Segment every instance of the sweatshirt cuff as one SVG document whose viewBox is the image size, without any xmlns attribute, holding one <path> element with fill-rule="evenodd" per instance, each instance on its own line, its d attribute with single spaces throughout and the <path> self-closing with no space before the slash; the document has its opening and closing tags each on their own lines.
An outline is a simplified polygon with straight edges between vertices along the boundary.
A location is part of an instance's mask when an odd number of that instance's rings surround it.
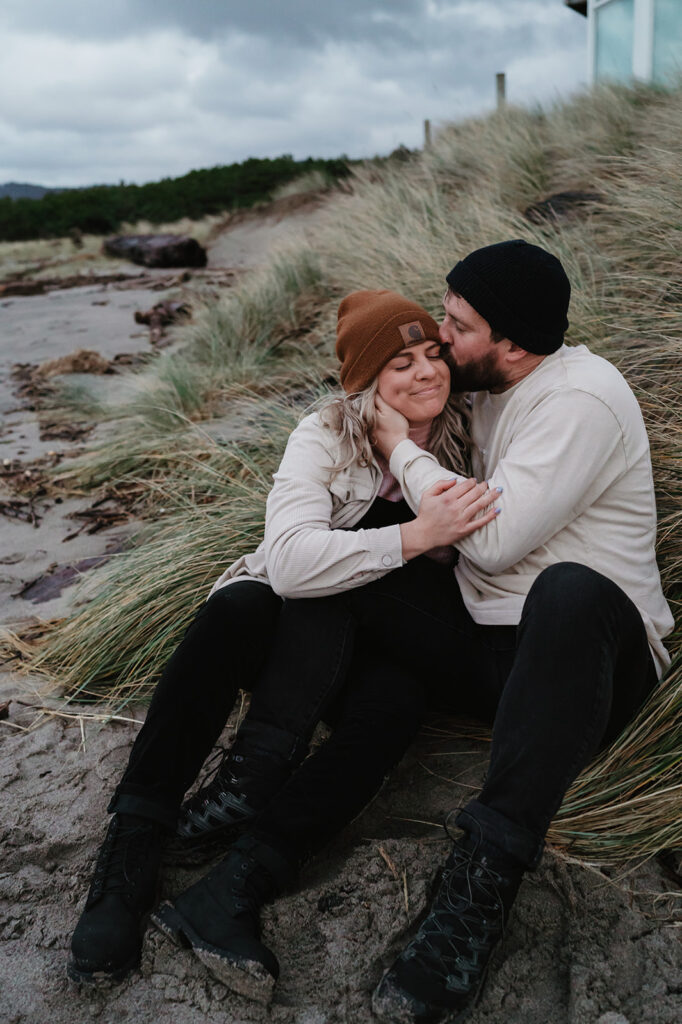
<svg viewBox="0 0 682 1024">
<path fill-rule="evenodd" d="M 390 471 L 396 479 L 400 479 L 402 468 L 416 457 L 425 456 L 434 461 L 434 457 L 423 449 L 410 439 L 406 438 L 398 443 L 391 454 L 389 462 L 389 467 Z"/>
</svg>

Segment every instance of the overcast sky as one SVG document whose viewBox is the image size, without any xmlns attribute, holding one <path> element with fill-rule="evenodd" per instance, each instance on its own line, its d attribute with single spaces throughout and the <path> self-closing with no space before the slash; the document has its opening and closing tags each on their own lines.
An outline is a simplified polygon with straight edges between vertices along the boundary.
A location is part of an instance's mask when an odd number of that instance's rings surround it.
<svg viewBox="0 0 682 1024">
<path fill-rule="evenodd" d="M 125 181 L 142 182 L 257 156 L 369 156 L 387 153 L 400 144 L 420 146 L 425 116 L 437 122 L 478 114 L 494 106 L 494 73 L 506 71 L 508 100 L 518 103 L 549 102 L 582 86 L 586 76 L 586 20 L 556 0 L 0 0 L 0 97 L 0 182 L 13 180 L 54 186 Z"/>
</svg>

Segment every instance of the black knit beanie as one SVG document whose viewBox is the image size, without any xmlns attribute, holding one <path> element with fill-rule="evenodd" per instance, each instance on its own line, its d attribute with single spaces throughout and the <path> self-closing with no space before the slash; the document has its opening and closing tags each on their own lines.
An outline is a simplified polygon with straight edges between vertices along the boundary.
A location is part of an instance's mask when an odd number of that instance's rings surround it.
<svg viewBox="0 0 682 1024">
<path fill-rule="evenodd" d="M 570 283 L 560 261 L 554 256 L 538 246 L 517 239 L 486 246 L 471 253 L 456 265 L 446 278 L 449 288 L 460 295 L 489 323 L 490 327 L 526 351 L 544 355 L 551 354 L 562 345 L 564 334 L 569 325 L 567 313 L 570 296 Z"/>
</svg>

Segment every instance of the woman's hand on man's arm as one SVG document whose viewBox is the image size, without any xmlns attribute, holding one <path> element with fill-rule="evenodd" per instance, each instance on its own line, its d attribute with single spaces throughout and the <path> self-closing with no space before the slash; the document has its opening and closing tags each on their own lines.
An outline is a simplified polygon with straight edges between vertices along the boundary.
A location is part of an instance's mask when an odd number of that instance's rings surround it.
<svg viewBox="0 0 682 1024">
<path fill-rule="evenodd" d="M 500 493 L 499 489 L 490 490 L 487 482 L 479 483 L 473 478 L 458 482 L 451 480 L 438 482 L 426 491 L 422 498 L 417 518 L 400 526 L 403 558 L 407 561 L 435 547 L 455 544 L 470 534 L 491 522 L 501 511 L 496 505 Z"/>
</svg>

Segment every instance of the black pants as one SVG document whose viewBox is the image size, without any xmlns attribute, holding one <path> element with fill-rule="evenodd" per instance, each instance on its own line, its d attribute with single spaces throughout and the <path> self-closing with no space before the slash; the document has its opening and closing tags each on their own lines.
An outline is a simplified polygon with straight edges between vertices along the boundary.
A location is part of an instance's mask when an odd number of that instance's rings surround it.
<svg viewBox="0 0 682 1024">
<path fill-rule="evenodd" d="M 457 820 L 498 843 L 529 865 L 539 859 L 546 830 L 572 780 L 597 751 L 621 731 L 657 682 L 641 615 L 618 586 L 585 566 L 564 562 L 542 572 L 530 590 L 519 626 L 480 626 L 470 619 L 452 571 L 423 556 L 369 585 L 329 598 L 282 602 L 266 584 L 236 582 L 218 591 L 201 609 L 165 669 L 109 810 L 145 815 L 173 828 L 181 801 L 225 724 L 240 688 L 253 691 L 249 718 L 285 731 L 294 742 L 308 739 L 320 717 L 334 720 L 333 737 L 300 767 L 256 823 L 260 836 L 289 856 L 302 860 L 348 822 L 372 796 L 413 739 L 426 701 L 454 712 L 472 714 L 494 725 L 490 767 L 484 789 Z M 411 517 L 407 504 L 377 500 L 356 528 L 382 526 Z"/>
<path fill-rule="evenodd" d="M 349 667 L 357 629 L 353 618 L 325 601 L 284 602 L 265 584 L 243 580 L 221 588 L 201 608 L 162 673 L 144 723 L 133 746 L 126 770 L 109 805 L 109 811 L 141 815 L 173 829 L 184 792 L 191 786 L 231 712 L 240 689 L 252 692 L 248 720 L 286 733 L 293 750 L 309 740 L 318 722 L 325 716 L 337 720 L 335 748 L 340 762 L 346 729 L 353 733 L 356 748 L 363 748 L 361 722 L 379 721 L 380 711 L 394 697 L 399 677 L 410 712 L 392 726 L 390 712 L 385 721 L 386 730 L 395 729 L 368 759 L 366 785 L 338 800 L 339 816 L 311 830 L 305 827 L 305 797 L 297 806 L 301 848 L 308 848 L 310 837 L 332 834 L 346 821 L 340 808 L 348 805 L 351 818 L 374 793 L 388 768 L 399 759 L 418 727 L 421 696 L 407 672 L 388 676 L 383 665 L 375 666 L 371 649 L 358 654 L 357 667 Z M 408 504 L 377 499 L 353 529 L 380 527 L 413 518 Z M 350 677 L 354 680 L 347 699 L 340 700 L 340 691 Z M 305 615 L 300 615 L 300 604 L 306 605 Z"/>
<path fill-rule="evenodd" d="M 371 796 L 378 775 L 392 767 L 415 733 L 413 717 L 426 692 L 431 703 L 456 712 L 466 711 L 493 723 L 490 767 L 482 792 L 458 816 L 457 823 L 493 842 L 531 868 L 540 859 L 545 832 L 571 782 L 601 747 L 617 737 L 658 681 L 641 617 L 633 603 L 615 583 L 583 565 L 560 562 L 540 574 L 527 597 L 519 626 L 480 626 L 467 612 L 452 572 L 422 557 L 366 587 L 317 601 L 287 601 L 290 625 L 299 620 L 295 631 L 302 632 L 313 607 L 317 622 L 326 621 L 326 636 L 334 637 L 334 621 L 338 632 L 327 670 L 336 678 L 349 671 L 352 679 L 348 702 L 362 700 L 370 712 L 354 720 L 353 729 L 344 721 L 324 749 L 307 761 L 260 817 L 256 826 L 262 839 L 300 856 L 317 846 L 316 833 L 326 838 L 349 819 L 349 791 L 356 795 L 355 806 Z M 354 657 L 352 639 L 356 628 L 362 641 Z M 383 748 L 383 730 L 391 729 L 392 743 Z M 319 648 L 315 672 L 325 671 Z M 392 717 L 383 728 L 381 718 L 390 709 Z"/>
<path fill-rule="evenodd" d="M 173 829 L 184 792 L 191 786 L 231 712 L 239 689 L 252 690 L 248 719 L 288 732 L 294 745 L 296 740 L 308 741 L 317 723 L 324 717 L 334 724 L 333 737 L 296 772 L 296 784 L 283 799 L 285 827 L 270 839 L 272 844 L 293 860 L 303 860 L 357 814 L 379 788 L 388 770 L 399 760 L 419 729 L 425 695 L 411 672 L 399 668 L 369 646 L 356 645 L 354 619 L 326 601 L 282 601 L 264 584 L 243 581 L 221 589 L 202 607 L 163 671 L 144 723 L 133 746 L 128 765 L 108 809 L 152 818 Z M 345 774 L 346 785 L 339 787 L 339 773 Z"/>
<path fill-rule="evenodd" d="M 149 817 L 173 829 L 183 795 L 193 783 L 205 759 L 218 738 L 233 707 L 240 689 L 253 691 L 248 719 L 265 723 L 291 735 L 293 749 L 297 741 L 308 741 L 327 704 L 334 697 L 336 681 L 333 670 L 317 677 L 310 661 L 315 649 L 308 643 L 300 645 L 299 674 L 291 673 L 285 688 L 271 675 L 265 678 L 259 674 L 281 630 L 287 633 L 289 616 L 280 598 L 265 584 L 245 580 L 220 589 L 203 605 L 167 664 L 156 688 L 145 721 L 133 745 L 128 765 L 108 809 Z M 344 643 L 344 627 L 336 621 L 333 642 Z M 331 663 L 338 657 L 334 646 L 326 648 Z"/>
</svg>

